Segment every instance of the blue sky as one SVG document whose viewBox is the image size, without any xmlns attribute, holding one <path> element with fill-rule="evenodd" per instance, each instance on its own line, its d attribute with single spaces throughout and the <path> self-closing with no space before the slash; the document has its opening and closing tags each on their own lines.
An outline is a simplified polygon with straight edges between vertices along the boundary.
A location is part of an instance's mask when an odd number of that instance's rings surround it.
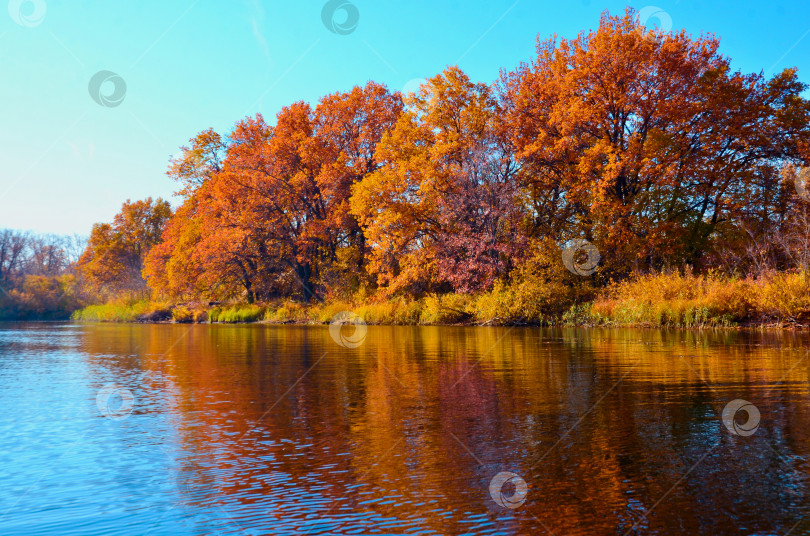
<svg viewBox="0 0 810 536">
<path fill-rule="evenodd" d="M 0 156 L 0 226 L 42 232 L 88 234 L 93 222 L 110 220 L 127 198 L 170 197 L 177 186 L 164 174 L 170 156 L 193 135 L 209 126 L 226 133 L 240 117 L 260 111 L 270 120 L 281 107 L 297 100 L 315 101 L 323 95 L 374 79 L 396 90 L 456 63 L 477 81 L 492 82 L 502 68 L 510 69 L 533 56 L 537 35 L 573 37 L 580 31 L 595 28 L 603 9 L 619 15 L 626 2 L 513 0 L 480 2 L 403 0 L 349 0 L 359 16 L 355 29 L 345 35 L 328 30 L 321 17 L 325 1 L 195 0 L 152 1 L 10 0 L 8 12 L 0 11 Z M 665 16 L 650 19 L 651 24 L 670 17 L 674 31 L 683 28 L 689 33 L 713 32 L 721 38 L 721 53 L 731 57 L 735 68 L 748 72 L 764 71 L 769 75 L 788 66 L 798 66 L 800 78 L 810 83 L 810 2 L 698 2 L 694 0 L 653 0 Z M 88 83 L 98 71 L 111 71 L 99 94 L 109 95 L 126 83 L 123 100 L 106 107 L 91 98 Z M 339 25 L 346 23 L 346 11 L 337 11 L 334 20 Z M 652 4 L 629 4 L 640 10 Z"/>
</svg>

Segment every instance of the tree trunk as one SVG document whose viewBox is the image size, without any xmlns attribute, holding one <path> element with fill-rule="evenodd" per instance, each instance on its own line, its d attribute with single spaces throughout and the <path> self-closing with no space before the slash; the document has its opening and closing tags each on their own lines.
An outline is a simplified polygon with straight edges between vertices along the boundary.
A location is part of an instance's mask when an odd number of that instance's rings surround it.
<svg viewBox="0 0 810 536">
<path fill-rule="evenodd" d="M 311 301 L 315 296 L 311 286 L 311 268 L 309 264 L 296 264 L 295 271 L 300 283 L 301 283 L 303 297 L 306 302 Z"/>
</svg>

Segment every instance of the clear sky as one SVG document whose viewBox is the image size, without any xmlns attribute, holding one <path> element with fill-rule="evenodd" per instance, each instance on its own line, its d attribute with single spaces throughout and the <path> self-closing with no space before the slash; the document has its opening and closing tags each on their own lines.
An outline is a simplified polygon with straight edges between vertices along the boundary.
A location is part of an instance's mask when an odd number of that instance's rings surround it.
<svg viewBox="0 0 810 536">
<path fill-rule="evenodd" d="M 580 31 L 595 28 L 604 9 L 620 15 L 627 3 L 598 0 L 494 0 L 474 2 L 457 0 L 331 0 L 330 7 L 347 3 L 324 22 L 324 0 L 137 0 L 10 0 L 8 13 L 0 12 L 0 226 L 42 232 L 88 234 L 93 222 L 110 220 L 127 198 L 171 197 L 176 185 L 165 175 L 168 159 L 196 133 L 210 126 L 225 133 L 243 116 L 261 111 L 269 120 L 285 105 L 300 99 L 313 102 L 323 95 L 374 79 L 396 90 L 456 63 L 476 81 L 493 82 L 502 68 L 510 69 L 532 57 L 537 36 L 573 37 Z M 770 74 L 789 66 L 798 66 L 800 79 L 810 83 L 810 2 L 654 0 L 659 12 L 647 22 L 693 33 L 712 32 L 721 38 L 721 52 L 731 58 L 735 69 Z M 651 4 L 634 3 L 639 11 Z M 95 84 L 95 101 L 89 85 Z"/>
</svg>

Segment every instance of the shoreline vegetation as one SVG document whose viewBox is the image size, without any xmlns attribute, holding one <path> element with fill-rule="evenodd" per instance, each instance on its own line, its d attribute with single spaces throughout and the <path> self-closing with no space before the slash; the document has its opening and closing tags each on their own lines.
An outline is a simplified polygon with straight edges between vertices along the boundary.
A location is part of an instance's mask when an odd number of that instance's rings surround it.
<svg viewBox="0 0 810 536">
<path fill-rule="evenodd" d="M 72 318 L 77 321 L 228 322 L 326 323 L 345 310 L 369 324 L 563 325 L 705 327 L 810 326 L 810 100 L 795 67 L 768 76 L 735 70 L 715 35 L 648 30 L 631 7 L 621 15 L 602 14 L 598 27 L 569 38 L 538 38 L 535 57 L 522 65 L 504 69 L 493 83 L 475 82 L 454 64 L 422 83 L 417 92 L 403 93 L 373 81 L 308 102 L 291 102 L 270 119 L 258 114 L 238 119 L 230 131 L 202 130 L 169 161 L 167 175 L 178 184 L 176 208 L 163 199 L 127 200 L 111 223 L 97 223 L 78 257 L 59 241 L 7 231 L 0 233 L 0 318 Z"/>
<path fill-rule="evenodd" d="M 349 311 L 368 324 L 402 325 L 492 325 L 643 327 L 660 328 L 729 328 L 752 327 L 807 328 L 810 324 L 810 284 L 804 273 L 774 273 L 760 280 L 702 275 L 659 274 L 644 276 L 611 286 L 590 300 L 569 302 L 554 297 L 541 302 L 519 289 L 501 288 L 478 296 L 453 294 L 427 296 L 420 299 L 392 299 L 381 301 L 339 301 L 309 304 L 287 300 L 264 303 L 204 303 L 196 302 L 172 304 L 144 300 L 115 302 L 85 307 L 72 315 L 72 320 L 93 322 L 229 323 L 314 324 L 329 324 L 340 312 Z"/>
</svg>

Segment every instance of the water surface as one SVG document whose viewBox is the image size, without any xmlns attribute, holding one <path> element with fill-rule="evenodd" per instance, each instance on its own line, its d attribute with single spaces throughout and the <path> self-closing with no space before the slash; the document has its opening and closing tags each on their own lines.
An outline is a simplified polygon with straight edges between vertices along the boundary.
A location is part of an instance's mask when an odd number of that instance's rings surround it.
<svg viewBox="0 0 810 536">
<path fill-rule="evenodd" d="M 293 326 L 0 324 L 0 534 L 153 534 L 553 534 L 557 535 L 642 534 L 809 534 L 810 362 L 806 357 L 807 336 L 789 333 L 763 333 L 512 328 L 369 327 L 365 341 L 356 348 L 341 347 L 322 326 Z M 759 411 L 759 427 L 752 426 L 745 411 L 724 425 L 721 412 L 733 400 L 746 400 Z M 492 497 L 490 483 L 498 473 L 512 472 L 527 485 L 523 502 L 512 479 Z"/>
</svg>

